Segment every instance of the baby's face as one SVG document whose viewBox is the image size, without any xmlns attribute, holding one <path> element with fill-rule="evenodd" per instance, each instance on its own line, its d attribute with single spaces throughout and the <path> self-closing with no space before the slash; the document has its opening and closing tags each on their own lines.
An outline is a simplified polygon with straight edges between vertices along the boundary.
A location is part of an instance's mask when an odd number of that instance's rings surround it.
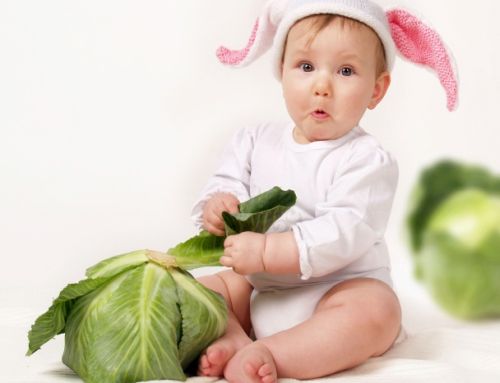
<svg viewBox="0 0 500 383">
<path fill-rule="evenodd" d="M 337 18 L 325 28 L 311 41 L 311 19 L 303 19 L 291 28 L 288 35 L 282 70 L 282 81 L 283 93 L 288 111 L 295 123 L 294 137 L 297 142 L 303 143 L 340 138 L 357 125 L 367 108 L 374 108 L 384 95 L 390 81 L 389 73 L 385 72 L 377 77 L 376 45 L 378 40 L 374 32 L 365 26 L 355 27 L 346 24 L 342 26 Z"/>
</svg>

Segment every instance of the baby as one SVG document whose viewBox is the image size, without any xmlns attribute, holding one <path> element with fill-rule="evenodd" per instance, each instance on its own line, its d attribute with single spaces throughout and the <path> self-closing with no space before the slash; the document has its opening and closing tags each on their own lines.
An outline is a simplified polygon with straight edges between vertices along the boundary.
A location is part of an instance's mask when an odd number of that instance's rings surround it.
<svg viewBox="0 0 500 383">
<path fill-rule="evenodd" d="M 216 235 L 224 235 L 222 211 L 237 212 L 239 203 L 275 186 L 296 191 L 297 203 L 273 225 L 266 234 L 247 232 L 226 237 L 220 263 L 231 269 L 198 279 L 206 286 L 224 296 L 229 309 L 229 321 L 225 334 L 206 349 L 199 360 L 198 374 L 208 376 L 223 376 L 230 382 L 276 382 L 279 376 L 311 380 L 359 365 L 370 357 L 382 355 L 395 343 L 401 328 L 401 307 L 392 287 L 389 258 L 384 235 L 396 188 L 398 172 L 395 160 L 374 138 L 358 125 L 366 109 L 374 109 L 384 97 L 391 82 L 390 71 L 395 57 L 394 26 L 396 20 L 402 34 L 407 37 L 402 15 L 386 14 L 374 3 L 362 0 L 273 0 L 268 3 L 255 28 L 248 47 L 241 51 L 219 50 L 219 56 L 223 62 L 234 65 L 244 65 L 254 60 L 273 43 L 275 58 L 275 71 L 281 82 L 283 95 L 291 121 L 282 124 L 270 123 L 240 130 L 225 151 L 219 169 L 209 181 L 193 211 L 196 224 Z M 453 108 L 456 101 L 456 82 L 448 90 L 449 107 Z M 435 33 L 422 24 L 422 30 Z M 437 49 L 443 49 L 439 40 Z"/>
</svg>

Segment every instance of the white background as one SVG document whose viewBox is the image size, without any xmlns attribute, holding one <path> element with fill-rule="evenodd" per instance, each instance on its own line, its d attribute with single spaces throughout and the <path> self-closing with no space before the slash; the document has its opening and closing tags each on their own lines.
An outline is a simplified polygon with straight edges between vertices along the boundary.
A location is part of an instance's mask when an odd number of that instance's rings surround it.
<svg viewBox="0 0 500 383">
<path fill-rule="evenodd" d="M 287 118 L 278 82 L 271 75 L 269 54 L 248 68 L 233 70 L 218 64 L 214 52 L 221 43 L 234 48 L 243 48 L 264 0 L 132 0 L 0 0 L 0 348 L 0 381 L 19 382 L 74 381 L 74 377 L 60 362 L 64 337 L 59 337 L 30 358 L 25 358 L 27 332 L 36 315 L 41 314 L 66 284 L 83 278 L 85 269 L 104 258 L 144 247 L 163 251 L 196 233 L 189 217 L 192 205 L 215 166 L 219 153 L 233 132 L 243 124 Z M 480 164 L 500 173 L 500 127 L 497 121 L 500 85 L 500 3 L 494 0 L 459 1 L 453 0 L 380 1 L 385 6 L 404 5 L 438 30 L 454 54 L 460 73 L 460 106 L 456 113 L 447 112 L 445 94 L 433 73 L 398 59 L 394 70 L 392 87 L 379 108 L 367 114 L 361 124 L 399 159 L 400 182 L 387 235 L 392 257 L 395 285 L 402 298 L 404 326 L 412 332 L 444 325 L 463 326 L 441 312 L 412 276 L 412 260 L 404 240 L 404 216 L 411 187 L 423 167 L 445 157 Z M 482 353 L 470 344 L 455 343 L 451 351 L 472 350 L 454 364 L 461 366 L 463 361 L 480 360 L 482 366 L 497 345 Z M 436 352 L 443 357 L 454 354 L 438 347 Z M 395 363 L 395 377 L 402 367 Z M 409 371 L 428 373 L 420 367 Z M 490 358 L 492 369 L 499 364 Z M 417 361 L 413 350 L 409 356 Z M 438 346 L 444 339 L 437 336 Z M 431 331 L 429 340 L 436 338 Z"/>
<path fill-rule="evenodd" d="M 264 0 L 224 0 L 140 1 L 0 0 L 0 288 L 4 290 L 51 288 L 53 298 L 65 284 L 82 278 L 85 268 L 104 258 L 144 247 L 163 251 L 196 233 L 189 218 L 191 206 L 215 165 L 220 151 L 233 132 L 245 123 L 286 118 L 279 83 L 271 76 L 270 54 L 246 69 L 235 70 L 219 65 L 213 53 L 220 43 L 236 49 L 244 46 Z M 500 3 L 493 0 L 463 2 L 452 0 L 404 0 L 380 2 L 385 6 L 404 5 L 438 30 L 455 57 L 460 73 L 460 106 L 456 113 L 447 112 L 444 92 L 433 73 L 398 59 L 391 89 L 379 108 L 367 114 L 361 124 L 398 158 L 400 169 L 400 183 L 387 236 L 392 253 L 396 282 L 411 278 L 410 257 L 403 238 L 404 214 L 411 187 L 422 167 L 446 156 L 484 165 L 495 171 L 500 171 L 499 153 L 500 129 L 497 119 L 500 84 L 500 21 Z"/>
</svg>

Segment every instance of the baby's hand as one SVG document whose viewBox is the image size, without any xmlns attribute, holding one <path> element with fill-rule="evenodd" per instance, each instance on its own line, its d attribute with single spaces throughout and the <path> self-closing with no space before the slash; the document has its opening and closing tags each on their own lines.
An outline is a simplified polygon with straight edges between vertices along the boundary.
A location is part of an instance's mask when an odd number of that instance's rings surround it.
<svg viewBox="0 0 500 383">
<path fill-rule="evenodd" d="M 235 272 L 242 275 L 247 275 L 265 271 L 264 258 L 264 253 L 266 246 L 266 235 L 252 232 L 244 232 L 239 234 L 228 236 L 224 243 L 224 255 L 220 258 L 220 262 L 223 266 L 232 267 Z"/>
<path fill-rule="evenodd" d="M 239 201 L 233 194 L 220 192 L 213 195 L 209 201 L 205 205 L 203 211 L 203 225 L 206 230 L 211 233 L 218 236 L 222 236 L 225 234 L 224 227 L 224 223 L 222 217 L 222 212 L 235 213 L 239 211 L 238 204 L 239 206 Z"/>
</svg>

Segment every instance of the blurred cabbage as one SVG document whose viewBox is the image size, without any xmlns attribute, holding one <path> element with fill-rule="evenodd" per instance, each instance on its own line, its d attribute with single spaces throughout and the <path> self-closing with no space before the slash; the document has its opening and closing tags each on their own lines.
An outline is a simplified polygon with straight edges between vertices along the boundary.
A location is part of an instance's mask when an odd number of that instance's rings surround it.
<svg viewBox="0 0 500 383">
<path fill-rule="evenodd" d="M 474 319 L 496 316 L 500 316 L 500 179 L 483 167 L 464 164 L 456 161 L 446 160 L 437 163 L 423 170 L 413 191 L 407 218 L 408 239 L 413 253 L 416 277 L 424 283 L 434 298 L 446 311 L 461 318 Z"/>
</svg>

